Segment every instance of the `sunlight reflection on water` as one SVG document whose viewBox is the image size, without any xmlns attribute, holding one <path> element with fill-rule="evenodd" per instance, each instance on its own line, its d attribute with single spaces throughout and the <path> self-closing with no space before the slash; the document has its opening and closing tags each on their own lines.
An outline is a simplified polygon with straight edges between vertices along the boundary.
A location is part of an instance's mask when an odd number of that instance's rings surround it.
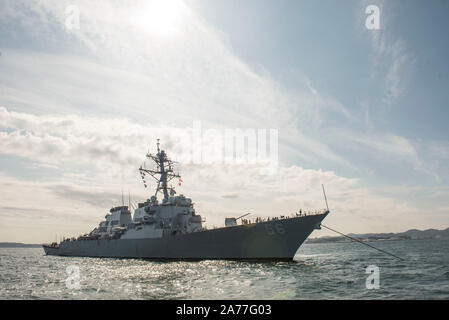
<svg viewBox="0 0 449 320">
<path fill-rule="evenodd" d="M 449 241 L 439 240 L 430 241 L 396 241 L 377 243 L 377 246 L 396 253 L 406 260 L 399 261 L 354 243 L 316 244 L 304 244 L 292 262 L 194 261 L 157 262 L 148 260 L 128 259 L 75 258 L 44 256 L 42 248 L 0 248 L 0 299 L 7 299 L 344 299 L 449 299 Z M 376 290 L 368 290 L 365 286 L 366 277 L 365 268 L 373 264 L 380 267 L 381 287 Z M 68 289 L 66 285 L 67 276 L 66 269 L 70 265 L 77 266 L 80 272 L 79 277 L 80 289 Z"/>
</svg>

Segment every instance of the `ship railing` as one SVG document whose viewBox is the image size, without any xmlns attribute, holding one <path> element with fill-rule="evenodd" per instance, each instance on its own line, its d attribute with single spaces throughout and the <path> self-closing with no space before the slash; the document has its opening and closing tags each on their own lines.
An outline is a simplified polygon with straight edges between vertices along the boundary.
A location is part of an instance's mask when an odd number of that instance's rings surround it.
<svg viewBox="0 0 449 320">
<path fill-rule="evenodd" d="M 254 219 L 241 219 L 241 220 L 240 224 L 243 225 L 259 223 L 265 222 L 282 220 L 287 219 L 293 218 L 310 216 L 323 214 L 328 213 L 328 209 L 321 209 L 323 210 L 319 210 L 305 211 L 301 210 L 295 213 L 288 215 L 282 215 L 274 217 L 258 217 Z"/>
</svg>

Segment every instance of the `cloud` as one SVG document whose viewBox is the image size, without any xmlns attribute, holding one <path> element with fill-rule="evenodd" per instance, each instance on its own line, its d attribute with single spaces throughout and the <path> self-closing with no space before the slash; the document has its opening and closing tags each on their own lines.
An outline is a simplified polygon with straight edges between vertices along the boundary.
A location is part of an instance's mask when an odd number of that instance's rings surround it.
<svg viewBox="0 0 449 320">
<path fill-rule="evenodd" d="M 352 134 L 348 132 L 344 134 L 345 138 L 350 140 L 356 143 L 372 149 L 381 156 L 387 154 L 389 155 L 388 159 L 391 159 L 391 157 L 395 157 L 408 158 L 413 160 L 417 160 L 417 154 L 416 150 L 412 144 L 408 139 L 392 133 L 374 134 Z"/>
<path fill-rule="evenodd" d="M 389 57 L 391 61 L 386 77 L 387 95 L 385 98 L 385 103 L 391 103 L 400 96 L 405 87 L 405 83 L 403 82 L 407 80 L 407 73 L 403 70 L 406 68 L 410 69 L 412 64 L 413 60 L 410 53 L 408 53 L 404 43 L 402 40 L 397 40 L 389 46 L 385 48 L 385 44 L 379 53 L 381 57 Z"/>
<path fill-rule="evenodd" d="M 398 37 L 394 38 L 394 34 L 393 26 L 391 22 L 393 9 L 385 1 L 378 0 L 374 1 L 365 1 L 361 2 L 356 11 L 356 28 L 363 36 L 367 36 L 371 43 L 372 51 L 372 74 L 383 77 L 384 87 L 384 95 L 380 102 L 390 105 L 394 103 L 400 96 L 404 90 L 410 77 L 414 60 L 413 54 L 408 49 L 405 41 Z M 379 7 L 380 11 L 380 30 L 369 30 L 365 28 L 365 20 L 367 16 L 362 14 L 367 6 L 373 4 Z"/>
<path fill-rule="evenodd" d="M 412 173 L 417 172 L 421 173 L 418 177 L 421 183 L 430 178 L 429 182 L 434 183 L 446 183 L 449 176 L 449 168 L 446 163 L 449 158 L 449 148 L 447 143 L 442 141 L 425 140 L 417 139 L 410 139 L 391 132 L 380 132 L 373 130 L 362 132 L 347 128 L 330 128 L 330 134 L 335 141 L 345 141 L 344 148 L 356 154 L 363 155 L 363 159 L 375 162 L 380 168 L 386 165 L 388 167 L 381 169 L 391 173 L 396 169 L 400 168 L 405 169 L 407 174 L 406 178 L 410 177 Z M 359 164 L 354 159 L 354 163 Z M 400 181 L 395 181 L 392 183 L 397 183 Z"/>
<path fill-rule="evenodd" d="M 309 78 L 306 78 L 306 85 L 309 90 L 315 95 L 317 95 L 318 94 L 317 90 L 313 87 Z"/>
<path fill-rule="evenodd" d="M 222 198 L 229 199 L 235 199 L 239 198 L 239 194 L 224 194 L 226 195 L 222 195 Z"/>
<path fill-rule="evenodd" d="M 36 230 L 36 225 L 28 222 L 39 218 L 38 226 L 48 223 L 61 234 L 73 235 L 86 232 L 100 221 L 108 208 L 121 202 L 121 190 L 130 191 L 134 203 L 148 197 L 155 187 L 151 181 L 148 189 L 144 189 L 137 172 L 152 137 L 163 137 L 163 147 L 172 155 L 180 157 L 184 151 L 182 146 L 189 129 L 164 126 L 143 126 L 124 119 L 106 119 L 71 115 L 61 116 L 43 116 L 9 111 L 0 107 L 0 153 L 27 158 L 38 167 L 49 166 L 55 175 L 46 176 L 45 181 L 39 180 L 29 181 L 25 167 L 21 178 L 14 178 L 4 172 L 0 177 L 1 190 L 5 190 L 0 197 L 1 202 L 7 204 L 0 218 L 3 228 L 14 228 L 16 222 L 20 228 L 3 233 L 5 238 L 19 240 L 21 234 L 18 230 L 26 230 L 29 238 L 48 242 L 55 232 L 48 227 Z M 391 195 L 380 195 L 378 190 L 369 190 L 356 179 L 342 177 L 330 171 L 306 169 L 293 165 L 281 165 L 276 175 L 266 176 L 260 175 L 260 165 L 210 165 L 187 163 L 180 163 L 178 167 L 184 181 L 182 187 L 177 187 L 177 191 L 191 197 L 194 201 L 198 212 L 207 218 L 207 226 L 222 225 L 225 217 L 238 216 L 249 211 L 255 216 L 287 215 L 300 210 L 314 210 L 324 207 L 320 184 L 325 184 L 332 213 L 327 220 L 328 224 L 349 232 L 354 230 L 366 232 L 393 230 L 398 226 L 405 228 L 420 225 L 435 227 L 434 221 L 441 221 L 446 203 L 442 201 L 437 218 L 432 214 L 421 214 L 416 205 Z M 374 136 L 358 136 L 352 141 L 383 152 L 389 152 L 395 156 L 409 158 L 417 154 L 409 141 L 393 135 L 386 136 L 373 142 Z M 71 222 L 68 227 L 60 216 L 69 217 Z M 448 191 L 441 190 L 443 198 Z"/>
<path fill-rule="evenodd" d="M 345 232 L 366 232 L 397 231 L 418 226 L 437 227 L 447 213 L 444 209 L 448 205 L 444 202 L 434 215 L 429 209 L 423 210 L 397 197 L 381 195 L 362 187 L 357 180 L 340 177 L 331 172 L 316 170 L 308 170 L 294 166 L 281 168 L 277 176 L 259 176 L 257 168 L 250 166 L 220 166 L 220 171 L 215 168 L 190 165 L 180 170 L 184 181 L 183 186 L 177 188 L 178 193 L 183 193 L 193 198 L 198 213 L 207 219 L 206 226 L 223 225 L 225 217 L 237 216 L 251 211 L 253 218 L 258 216 L 262 217 L 293 214 L 301 208 L 305 211 L 319 209 L 325 207 L 321 189 L 321 183 L 325 184 L 332 215 L 325 220 L 327 224 Z M 111 180 L 106 183 L 101 174 L 94 175 L 94 183 L 72 180 L 67 177 L 56 178 L 47 182 L 31 181 L 9 177 L 3 173 L 0 177 L 0 186 L 3 191 L 0 199 L 4 205 L 0 219 L 2 230 L 2 240 L 50 241 L 54 234 L 74 235 L 87 232 L 99 222 L 109 208 L 121 202 L 120 183 Z M 140 201 L 149 196 L 145 189 L 141 186 L 136 175 L 133 181 L 127 181 L 130 187 L 133 202 Z M 447 200 L 448 190 L 440 190 Z"/>
<path fill-rule="evenodd" d="M 44 45 L 48 39 L 48 25 L 57 32 L 52 35 L 60 41 L 60 47 L 57 53 L 36 52 L 34 48 L 19 50 L 5 48 L 0 69 L 2 75 L 8 75 L 8 79 L 0 77 L 0 102 L 11 110 L 20 110 L 35 114 L 51 114 L 60 116 L 70 114 L 100 118 L 126 118 L 142 125 L 165 125 L 190 126 L 193 118 L 220 128 L 226 127 L 280 129 L 280 138 L 287 144 L 294 143 L 298 147 L 290 149 L 297 157 L 312 161 L 314 157 L 335 161 L 338 165 L 351 166 L 348 162 L 319 140 L 315 135 L 315 131 L 320 129 L 324 118 L 339 114 L 350 117 L 350 112 L 333 98 L 314 94 L 306 91 L 293 95 L 282 89 L 280 85 L 267 76 L 258 74 L 234 55 L 223 33 L 209 26 L 188 7 L 180 2 L 182 26 L 178 31 L 165 37 L 158 36 L 135 24 L 133 18 L 146 5 L 146 1 L 136 2 L 131 6 L 119 2 L 95 4 L 88 1 L 79 1 L 72 3 L 80 7 L 80 30 L 70 31 L 65 28 L 65 7 L 69 2 L 57 1 L 36 1 L 29 6 L 29 11 L 22 23 L 26 33 L 29 27 Z M 23 14 L 22 7 L 14 2 L 7 2 L 8 12 L 3 21 L 10 21 L 14 16 Z"/>
</svg>

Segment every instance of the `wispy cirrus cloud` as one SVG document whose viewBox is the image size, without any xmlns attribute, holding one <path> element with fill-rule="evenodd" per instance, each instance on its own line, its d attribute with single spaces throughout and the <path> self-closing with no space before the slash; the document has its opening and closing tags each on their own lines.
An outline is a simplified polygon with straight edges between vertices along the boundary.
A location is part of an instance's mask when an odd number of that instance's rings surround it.
<svg viewBox="0 0 449 320">
<path fill-rule="evenodd" d="M 380 101 L 387 105 L 392 105 L 402 93 L 406 87 L 412 71 L 414 59 L 413 54 L 409 49 L 405 41 L 398 36 L 392 28 L 391 19 L 395 18 L 392 13 L 392 4 L 381 0 L 374 1 L 363 1 L 357 8 L 356 28 L 362 35 L 370 40 L 372 51 L 372 74 L 383 79 L 384 84 L 383 97 Z M 368 5 L 375 5 L 379 7 L 380 13 L 380 30 L 369 30 L 365 28 L 365 20 L 367 16 L 361 14 Z"/>
</svg>

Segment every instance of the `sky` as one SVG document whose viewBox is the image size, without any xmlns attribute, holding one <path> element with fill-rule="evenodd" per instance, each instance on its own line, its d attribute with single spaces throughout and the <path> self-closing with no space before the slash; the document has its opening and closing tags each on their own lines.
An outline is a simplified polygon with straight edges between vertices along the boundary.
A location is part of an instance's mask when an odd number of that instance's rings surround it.
<svg viewBox="0 0 449 320">
<path fill-rule="evenodd" d="M 325 185 L 331 212 L 324 224 L 346 233 L 401 232 L 410 229 L 445 228 L 449 227 L 449 131 L 446 125 L 449 118 L 449 66 L 446 61 L 449 54 L 449 3 L 445 1 L 372 1 L 216 0 L 122 1 L 0 0 L 0 241 L 35 243 L 52 241 L 57 237 L 84 234 L 96 226 L 112 206 L 121 205 L 122 192 L 135 203 L 150 197 L 154 183 L 145 190 L 138 171 L 147 151 L 155 151 L 157 138 L 161 139 L 162 147 L 176 160 L 183 159 L 196 124 L 200 123 L 202 130 L 278 130 L 278 165 L 275 174 L 261 174 L 261 164 L 197 163 L 178 161 L 183 183 L 176 191 L 192 198 L 198 213 L 205 217 L 207 226 L 223 226 L 225 218 L 251 212 L 254 217 L 276 216 L 325 207 L 321 186 Z M 367 29 L 366 21 L 372 13 L 365 10 L 370 4 L 379 7 L 379 29 Z M 313 232 L 312 237 L 333 234 L 322 230 Z M 204 135 L 205 146 L 215 144 Z"/>
</svg>

